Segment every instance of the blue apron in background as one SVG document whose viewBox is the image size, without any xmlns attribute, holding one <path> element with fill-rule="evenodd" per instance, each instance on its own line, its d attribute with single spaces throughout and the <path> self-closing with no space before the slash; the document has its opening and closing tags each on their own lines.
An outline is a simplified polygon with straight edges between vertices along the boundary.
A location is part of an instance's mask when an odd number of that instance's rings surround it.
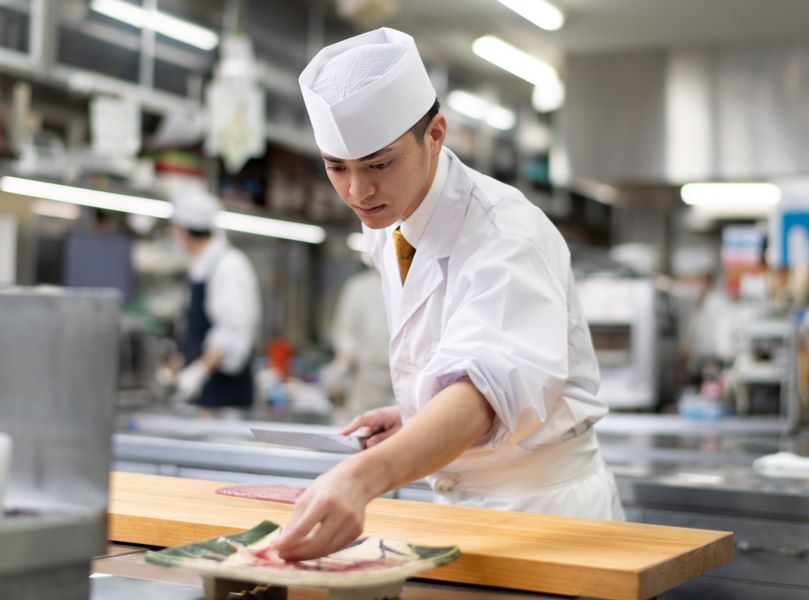
<svg viewBox="0 0 809 600">
<path fill-rule="evenodd" d="M 253 381 L 251 369 L 251 361 L 248 359 L 246 366 L 240 373 L 232 375 L 226 374 L 216 370 L 211 374 L 198 397 L 191 403 L 198 406 L 211 408 L 228 407 L 251 407 L 253 402 Z M 186 365 L 203 356 L 203 342 L 212 324 L 204 311 L 207 281 L 203 281 L 191 284 L 191 295 L 186 332 L 185 355 Z"/>
</svg>

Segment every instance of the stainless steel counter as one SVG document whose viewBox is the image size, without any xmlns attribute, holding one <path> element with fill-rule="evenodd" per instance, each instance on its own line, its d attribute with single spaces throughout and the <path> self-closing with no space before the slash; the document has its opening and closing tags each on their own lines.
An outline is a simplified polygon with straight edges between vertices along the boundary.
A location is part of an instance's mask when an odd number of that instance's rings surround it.
<svg viewBox="0 0 809 600">
<path fill-rule="evenodd" d="M 755 472 L 751 465 L 757 457 L 796 445 L 795 441 L 783 435 L 783 421 L 768 418 L 732 419 L 712 422 L 653 415 L 612 414 L 598 424 L 597 429 L 604 456 L 616 475 L 623 501 L 630 507 L 636 504 L 733 511 L 809 521 L 809 480 L 767 478 Z M 117 469 L 238 482 L 304 484 L 343 459 L 345 455 L 271 447 L 254 440 L 249 428 L 265 423 L 246 421 L 192 420 L 162 415 L 134 415 L 126 421 L 128 431 L 114 435 L 114 452 Z M 425 481 L 418 481 L 393 494 L 400 498 L 429 501 L 433 497 Z M 325 426 L 287 424 L 290 429 L 333 433 L 335 429 Z"/>
</svg>

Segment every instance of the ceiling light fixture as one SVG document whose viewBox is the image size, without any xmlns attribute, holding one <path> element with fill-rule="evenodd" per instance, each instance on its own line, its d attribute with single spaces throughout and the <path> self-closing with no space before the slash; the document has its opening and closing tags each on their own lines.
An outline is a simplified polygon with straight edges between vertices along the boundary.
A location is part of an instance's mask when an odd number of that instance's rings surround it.
<svg viewBox="0 0 809 600">
<path fill-rule="evenodd" d="M 495 36 L 488 35 L 478 38 L 473 44 L 473 50 L 476 55 L 509 72 L 533 84 L 538 85 L 554 79 L 558 79 L 558 75 L 555 69 L 543 61 L 517 48 Z"/>
<path fill-rule="evenodd" d="M 273 219 L 238 213 L 220 211 L 215 218 L 215 224 L 222 229 L 241 232 L 314 244 L 320 244 L 325 240 L 326 234 L 322 227 L 314 225 Z"/>
<path fill-rule="evenodd" d="M 691 183 L 683 185 L 681 189 L 681 199 L 690 206 L 710 206 L 741 209 L 753 207 L 765 208 L 777 205 L 781 198 L 781 190 L 777 185 L 770 183 L 725 183 L 712 182 L 708 183 Z"/>
<path fill-rule="evenodd" d="M 4 192 L 75 205 L 166 219 L 170 218 L 174 209 L 168 201 L 89 189 L 4 175 L 0 181 L 0 189 Z M 279 220 L 232 212 L 220 211 L 216 217 L 215 224 L 223 229 L 314 244 L 322 243 L 325 239 L 326 233 L 322 226 Z"/>
<path fill-rule="evenodd" d="M 560 9 L 551 3 L 544 0 L 497 0 L 502 4 L 542 29 L 550 31 L 555 31 L 561 29 L 565 23 L 565 16 Z"/>
<path fill-rule="evenodd" d="M 516 117 L 513 111 L 501 106 L 492 104 L 480 96 L 461 90 L 454 90 L 449 93 L 447 99 L 449 107 L 458 112 L 476 120 L 483 120 L 490 126 L 500 130 L 510 130 L 516 125 Z"/>
<path fill-rule="evenodd" d="M 140 7 L 121 0 L 92 0 L 91 9 L 99 13 L 138 28 L 148 27 L 160 34 L 207 51 L 213 50 L 219 42 L 219 36 L 213 31 L 190 22 L 158 11 L 151 13 Z"/>
<path fill-rule="evenodd" d="M 100 209 L 143 215 L 159 218 L 169 218 L 172 213 L 172 207 L 168 202 L 154 199 L 89 189 L 4 175 L 0 181 L 0 190 L 9 193 Z"/>
<path fill-rule="evenodd" d="M 530 83 L 535 86 L 532 102 L 535 109 L 541 112 L 546 112 L 558 109 L 563 104 L 565 96 L 564 85 L 560 79 L 556 70 L 549 64 L 517 48 L 495 36 L 488 35 L 478 38 L 473 44 L 473 50 L 476 55 L 506 71 Z"/>
</svg>

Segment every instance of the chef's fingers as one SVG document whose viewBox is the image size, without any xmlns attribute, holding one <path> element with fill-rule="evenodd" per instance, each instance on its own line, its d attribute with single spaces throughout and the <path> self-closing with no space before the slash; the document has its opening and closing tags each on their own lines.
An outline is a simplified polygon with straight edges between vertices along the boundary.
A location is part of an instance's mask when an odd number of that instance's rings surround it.
<svg viewBox="0 0 809 600">
<path fill-rule="evenodd" d="M 307 560 L 321 557 L 344 548 L 358 537 L 361 533 L 361 527 L 356 524 L 346 524 L 344 519 L 336 515 L 329 515 L 320 525 L 314 534 L 297 544 L 278 553 L 283 560 Z"/>
<path fill-rule="evenodd" d="M 283 551 L 295 546 L 304 540 L 324 517 L 322 511 L 316 510 L 314 504 L 304 505 L 302 510 L 298 511 L 296 502 L 296 508 L 280 535 L 274 541 L 273 546 L 283 558 Z"/>
<path fill-rule="evenodd" d="M 398 426 L 380 432 L 368 438 L 365 442 L 365 447 L 368 448 L 376 445 L 387 439 L 396 433 L 402 426 Z"/>
<path fill-rule="evenodd" d="M 358 416 L 349 423 L 341 432 L 344 435 L 351 433 L 364 426 L 369 428 L 371 433 L 376 432 L 394 427 L 401 422 L 401 418 L 399 410 L 396 406 L 387 406 L 370 410 Z"/>
<path fill-rule="evenodd" d="M 366 427 L 369 425 L 364 421 L 365 417 L 365 414 L 357 416 L 353 419 L 341 430 L 340 435 L 348 435 L 356 431 L 362 427 Z"/>
<path fill-rule="evenodd" d="M 384 415 L 379 414 L 375 409 L 362 414 L 356 417 L 341 431 L 341 435 L 347 435 L 352 433 L 356 433 L 362 437 L 366 437 L 386 427 L 386 423 Z"/>
</svg>

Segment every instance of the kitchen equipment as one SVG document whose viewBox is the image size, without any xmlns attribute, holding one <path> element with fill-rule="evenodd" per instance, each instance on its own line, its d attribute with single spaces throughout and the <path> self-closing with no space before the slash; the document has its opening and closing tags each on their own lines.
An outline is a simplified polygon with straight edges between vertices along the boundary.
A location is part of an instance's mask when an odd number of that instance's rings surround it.
<svg viewBox="0 0 809 600">
<path fill-rule="evenodd" d="M 0 522 L 0 598 L 35 600 L 57 596 L 62 600 L 87 600 L 89 593 L 88 575 L 91 557 L 102 553 L 106 546 L 106 512 L 118 349 L 119 295 L 106 290 L 11 289 L 0 292 L 0 424 L 13 441 L 14 452 L 8 476 L 4 518 Z"/>
<path fill-rule="evenodd" d="M 11 456 L 11 438 L 7 434 L 0 432 L 0 519 L 3 515 L 3 503 L 7 478 Z"/>
<path fill-rule="evenodd" d="M 274 445 L 321 451 L 343 453 L 353 453 L 363 450 L 364 437 L 353 435 L 325 434 L 285 430 L 287 429 L 262 429 L 252 428 L 252 432 L 260 441 Z"/>
<path fill-rule="evenodd" d="M 601 373 L 601 382 L 598 394 L 613 409 L 651 409 L 657 405 L 658 397 L 657 392 L 658 360 L 657 316 L 655 311 L 656 291 L 654 280 L 646 278 L 623 278 L 592 276 L 577 281 L 577 289 L 590 330 Z"/>
</svg>

